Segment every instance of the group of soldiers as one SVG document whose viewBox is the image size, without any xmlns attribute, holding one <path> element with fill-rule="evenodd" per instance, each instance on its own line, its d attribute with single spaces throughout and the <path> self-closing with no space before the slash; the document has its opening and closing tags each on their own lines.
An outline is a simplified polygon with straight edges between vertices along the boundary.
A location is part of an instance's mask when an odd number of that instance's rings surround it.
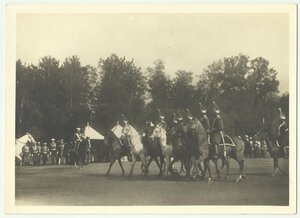
<svg viewBox="0 0 300 218">
<path fill-rule="evenodd" d="M 225 145 L 224 134 L 224 127 L 223 120 L 220 114 L 220 110 L 216 103 L 213 100 L 213 111 L 215 115 L 215 116 L 212 123 L 210 123 L 210 121 L 207 115 L 207 111 L 205 107 L 200 103 L 199 103 L 201 114 L 200 122 L 203 124 L 207 137 L 208 145 L 213 147 L 215 150 L 215 155 L 217 158 L 218 150 L 218 145 L 223 144 Z M 159 125 L 159 126 L 167 131 L 167 125 L 165 120 L 165 116 L 163 115 L 159 109 L 158 108 L 159 117 L 159 121 L 157 125 Z M 176 115 L 174 112 L 173 117 L 173 123 L 176 124 L 183 121 L 184 120 L 183 116 L 179 113 Z M 192 114 L 189 110 L 190 109 L 186 109 L 187 115 L 186 117 L 188 122 L 194 120 L 194 116 Z M 149 121 L 146 123 L 149 125 L 153 125 L 153 123 Z"/>
<path fill-rule="evenodd" d="M 72 160 L 72 153 L 76 152 L 79 148 L 80 143 L 85 139 L 89 140 L 89 138 L 84 136 L 81 132 L 81 128 L 76 128 L 73 138 L 69 144 L 65 143 L 64 139 L 56 140 L 53 137 L 50 141 L 50 143 L 44 142 L 44 143 L 32 141 L 31 145 L 27 144 L 23 146 L 21 155 L 22 159 L 22 165 L 29 165 L 31 159 L 33 165 L 47 164 L 48 160 L 51 160 L 52 164 L 59 164 L 57 165 L 65 164 L 69 164 Z M 89 146 L 89 149 L 84 150 L 86 151 L 85 164 L 91 162 L 91 146 Z M 90 143 L 87 144 L 90 145 Z"/>
</svg>

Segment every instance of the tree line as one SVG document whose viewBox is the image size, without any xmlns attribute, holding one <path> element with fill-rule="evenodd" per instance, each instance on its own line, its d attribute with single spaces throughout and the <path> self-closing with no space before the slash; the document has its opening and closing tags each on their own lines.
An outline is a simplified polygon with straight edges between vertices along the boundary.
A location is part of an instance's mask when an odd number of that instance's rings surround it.
<svg viewBox="0 0 300 218">
<path fill-rule="evenodd" d="M 187 107 L 196 117 L 200 117 L 200 109 L 198 103 L 201 102 L 207 109 L 208 118 L 213 119 L 212 104 L 213 99 L 219 105 L 224 122 L 226 132 L 237 135 L 246 134 L 253 134 L 264 125 L 275 131 L 277 127 L 274 122 L 278 116 L 278 107 L 281 107 L 288 119 L 289 97 L 288 93 L 280 95 L 278 89 L 279 83 L 276 70 L 269 66 L 269 62 L 263 57 L 252 59 L 247 55 L 242 54 L 217 60 L 197 74 L 183 70 L 175 71 L 175 77 L 171 79 L 168 75 L 174 72 L 166 72 L 165 63 L 161 60 L 154 61 L 153 65 L 143 70 L 135 64 L 133 59 L 129 60 L 112 53 L 109 57 L 100 59 L 97 67 L 87 65 L 83 66 L 77 56 L 68 57 L 62 62 L 48 55 L 40 59 L 37 65 L 25 64 L 19 59 L 16 64 L 16 138 L 28 132 L 39 140 L 49 140 L 49 138 L 70 138 L 77 126 L 83 127 L 89 122 L 95 129 L 104 134 L 115 125 L 117 121 L 121 119 L 121 113 L 137 128 L 142 128 L 147 120 L 155 122 L 158 120 L 158 108 L 164 113 L 167 123 L 173 122 L 173 112 L 179 112 L 184 115 Z"/>
</svg>

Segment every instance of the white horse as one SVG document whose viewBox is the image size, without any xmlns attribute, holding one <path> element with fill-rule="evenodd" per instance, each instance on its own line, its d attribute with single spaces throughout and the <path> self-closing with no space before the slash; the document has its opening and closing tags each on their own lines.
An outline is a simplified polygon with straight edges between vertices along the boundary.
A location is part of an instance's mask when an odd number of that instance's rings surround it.
<svg viewBox="0 0 300 218">
<path fill-rule="evenodd" d="M 160 143 L 161 148 L 163 157 L 164 157 L 164 166 L 163 170 L 164 176 L 168 176 L 168 171 L 171 161 L 171 157 L 173 149 L 174 148 L 170 145 L 167 145 L 167 135 L 166 131 L 162 126 L 158 124 L 155 128 L 154 127 L 153 134 L 149 137 L 153 139 L 156 138 L 158 138 Z"/>
<path fill-rule="evenodd" d="M 140 157 L 142 164 L 141 168 L 143 173 L 147 170 L 145 170 L 146 164 L 146 160 L 144 147 L 142 143 L 141 136 L 131 125 L 125 125 L 125 127 L 123 128 L 121 137 L 126 138 L 128 141 L 129 145 L 131 149 L 132 159 L 131 169 L 130 172 L 130 176 L 132 176 L 134 168 L 136 162 L 138 157 Z"/>
</svg>

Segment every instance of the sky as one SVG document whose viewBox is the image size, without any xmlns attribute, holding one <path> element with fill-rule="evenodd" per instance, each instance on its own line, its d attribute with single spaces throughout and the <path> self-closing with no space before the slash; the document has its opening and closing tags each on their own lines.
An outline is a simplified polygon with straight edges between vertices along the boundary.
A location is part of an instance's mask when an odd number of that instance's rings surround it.
<svg viewBox="0 0 300 218">
<path fill-rule="evenodd" d="M 124 56 L 129 60 L 134 59 L 134 63 L 143 69 L 153 66 L 153 62 L 157 59 L 162 59 L 165 63 L 166 71 L 172 78 L 177 70 L 183 70 L 192 71 L 196 76 L 202 73 L 203 69 L 215 61 L 241 53 L 249 55 L 251 60 L 261 56 L 268 60 L 270 64 L 278 73 L 277 77 L 280 82 L 279 89 L 280 93 L 288 92 L 289 58 L 289 25 L 288 14 L 220 14 L 189 13 L 185 14 L 129 14 L 17 14 L 17 58 L 28 64 L 37 64 L 40 58 L 50 54 L 62 63 L 67 56 L 76 55 L 80 58 L 82 65 L 91 65 L 96 67 L 100 58 L 105 58 L 114 53 L 120 56 Z"/>
</svg>

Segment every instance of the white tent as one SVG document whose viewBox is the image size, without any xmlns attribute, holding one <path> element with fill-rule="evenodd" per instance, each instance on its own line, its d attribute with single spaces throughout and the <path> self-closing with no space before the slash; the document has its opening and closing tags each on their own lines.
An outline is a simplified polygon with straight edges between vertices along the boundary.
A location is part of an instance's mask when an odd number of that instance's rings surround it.
<svg viewBox="0 0 300 218">
<path fill-rule="evenodd" d="M 84 136 L 87 137 L 88 137 L 93 140 L 93 139 L 96 140 L 104 140 L 104 136 L 99 133 L 90 126 L 89 127 L 89 123 L 85 128 L 84 132 Z"/>
<path fill-rule="evenodd" d="M 21 161 L 21 156 L 20 156 L 22 152 L 23 147 L 28 141 L 35 142 L 34 138 L 28 133 L 27 134 L 23 136 L 18 139 L 16 139 L 15 148 L 15 157 L 19 158 Z"/>
</svg>

